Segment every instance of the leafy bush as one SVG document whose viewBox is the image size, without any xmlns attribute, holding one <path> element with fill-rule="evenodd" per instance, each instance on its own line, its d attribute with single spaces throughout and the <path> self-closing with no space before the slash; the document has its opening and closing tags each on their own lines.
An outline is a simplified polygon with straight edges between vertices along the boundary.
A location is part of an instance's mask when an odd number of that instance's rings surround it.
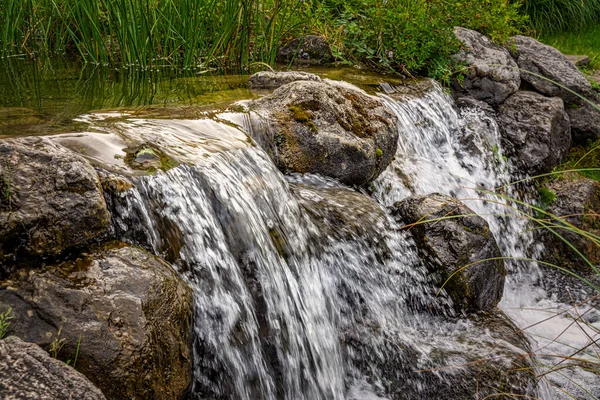
<svg viewBox="0 0 600 400">
<path fill-rule="evenodd" d="M 339 55 L 352 61 L 362 61 L 374 69 L 424 73 L 436 78 L 444 78 L 454 70 L 449 56 L 458 50 L 459 43 L 453 34 L 453 26 L 461 26 L 477 30 L 497 41 L 502 42 L 515 33 L 519 32 L 525 21 L 518 11 L 518 4 L 513 4 L 503 0 L 468 0 L 461 1 L 427 0 L 314 0 L 306 5 L 310 10 L 309 14 L 319 21 L 312 25 L 327 37 L 333 35 L 333 43 L 340 43 Z"/>
</svg>

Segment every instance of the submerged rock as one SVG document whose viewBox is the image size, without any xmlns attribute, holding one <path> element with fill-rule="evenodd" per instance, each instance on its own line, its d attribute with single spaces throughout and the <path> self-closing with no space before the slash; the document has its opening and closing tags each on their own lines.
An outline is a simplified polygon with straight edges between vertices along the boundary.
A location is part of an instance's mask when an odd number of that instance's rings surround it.
<svg viewBox="0 0 600 400">
<path fill-rule="evenodd" d="M 534 92 L 522 91 L 512 96 L 498 108 L 498 119 L 504 147 L 510 157 L 514 158 L 515 164 L 524 172 L 531 175 L 550 171 L 555 166 L 566 156 L 571 144 L 571 135 L 569 118 L 564 108 L 563 101 L 557 97 L 549 98 Z"/>
<path fill-rule="evenodd" d="M 373 180 L 391 163 L 397 147 L 398 129 L 396 117 L 388 110 L 378 98 L 368 95 L 354 86 L 327 82 L 298 81 L 280 87 L 271 94 L 251 103 L 250 109 L 269 121 L 271 134 L 268 139 L 258 138 L 258 143 L 263 143 L 279 168 L 285 172 L 314 173 L 334 178 L 346 184 L 363 185 Z"/>
<path fill-rule="evenodd" d="M 456 199 L 440 194 L 433 194 L 426 196 L 413 196 L 395 204 L 392 210 L 392 214 L 407 225 L 406 229 L 412 233 L 421 254 L 427 260 L 432 273 L 437 274 L 436 284 L 439 288 L 448 278 L 452 277 L 446 284 L 445 289 L 458 309 L 468 312 L 474 312 L 493 309 L 501 299 L 504 286 L 506 271 L 502 260 L 487 260 L 491 258 L 499 258 L 501 254 L 486 221 Z"/>
<path fill-rule="evenodd" d="M 382 398 L 400 400 L 438 399 L 443 400 L 470 400 L 478 398 L 527 398 L 536 396 L 536 379 L 527 339 L 513 323 L 497 309 L 492 312 L 474 315 L 468 323 L 446 324 L 438 321 L 437 329 L 442 329 L 429 338 L 430 333 L 423 333 L 423 338 L 414 338 L 414 343 L 419 344 L 427 337 L 427 343 L 423 343 L 421 352 L 408 345 L 401 343 L 397 337 L 391 336 L 382 337 L 379 332 L 367 329 L 351 332 L 343 338 L 349 356 L 366 379 L 366 396 L 356 390 L 350 392 L 348 398 L 355 400 L 370 398 Z"/>
<path fill-rule="evenodd" d="M 16 399 L 89 400 L 105 400 L 104 395 L 83 375 L 62 361 L 54 359 L 45 351 L 35 344 L 25 342 L 13 335 L 0 341 L 0 393 L 0 397 L 5 400 Z"/>
<path fill-rule="evenodd" d="M 588 234 L 600 235 L 600 182 L 575 175 L 569 175 L 563 179 L 559 179 L 549 184 L 546 188 L 555 195 L 555 199 L 548 207 L 546 211 L 554 216 L 559 217 L 566 223 Z M 546 254 L 558 265 L 562 267 L 569 267 L 579 272 L 594 273 L 586 262 L 562 239 L 548 230 L 542 230 Z M 577 249 L 594 265 L 600 264 L 600 247 L 590 239 L 571 230 L 565 229 L 555 229 L 555 231 Z"/>
<path fill-rule="evenodd" d="M 387 229 L 385 211 L 370 197 L 345 187 L 329 187 L 301 184 L 292 184 L 291 188 L 299 202 L 309 214 L 322 233 L 337 240 L 350 241 L 358 239 L 366 241 L 370 247 L 376 249 L 380 256 L 390 250 L 386 246 L 381 234 Z"/>
<path fill-rule="evenodd" d="M 451 86 L 454 93 L 459 96 L 470 96 L 494 106 L 501 104 L 507 98 L 519 89 L 521 81 L 520 75 L 517 65 L 508 51 L 478 32 L 456 26 L 454 33 L 459 40 L 464 44 L 465 48 L 454 57 L 460 62 L 464 62 L 469 69 L 469 73 L 461 84 L 455 80 Z"/>
<path fill-rule="evenodd" d="M 598 97 L 585 77 L 569 59 L 558 50 L 542 43 L 530 37 L 518 35 L 513 38 L 515 46 L 514 57 L 521 71 L 521 79 L 530 84 L 539 92 L 548 96 L 562 98 L 567 103 L 579 103 L 580 99 L 569 90 L 593 100 L 597 101 Z"/>
<path fill-rule="evenodd" d="M 57 344 L 61 346 L 57 358 L 74 360 L 77 354 L 77 369 L 98 386 L 109 399 L 176 399 L 182 397 L 191 381 L 191 333 L 192 296 L 189 288 L 168 264 L 145 252 L 131 247 L 118 247 L 97 251 L 61 265 L 40 270 L 19 270 L 0 284 L 0 313 L 11 307 L 14 316 L 8 332 L 48 349 Z"/>
<path fill-rule="evenodd" d="M 109 228 L 110 216 L 106 207 L 99 180 L 94 169 L 87 160 L 62 146 L 43 138 L 6 139 L 0 142 L 0 276 L 10 271 L 11 265 L 23 265 L 25 259 L 57 256 L 67 249 L 82 245 L 103 234 Z"/>
<path fill-rule="evenodd" d="M 277 62 L 287 64 L 292 63 L 296 65 L 324 65 L 332 63 L 334 60 L 330 45 L 324 37 L 315 35 L 306 35 L 306 36 L 294 39 L 289 42 L 278 50 L 277 57 Z"/>
<path fill-rule="evenodd" d="M 280 72 L 261 71 L 251 75 L 248 79 L 248 85 L 250 89 L 275 89 L 286 84 L 296 81 L 313 81 L 320 82 L 321 78 L 317 75 L 305 72 L 296 71 Z"/>
</svg>

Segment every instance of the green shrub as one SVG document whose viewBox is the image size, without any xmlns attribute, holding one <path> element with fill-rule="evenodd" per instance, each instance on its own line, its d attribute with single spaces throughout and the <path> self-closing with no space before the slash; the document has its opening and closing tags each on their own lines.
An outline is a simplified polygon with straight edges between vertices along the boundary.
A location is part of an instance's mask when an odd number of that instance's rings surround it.
<svg viewBox="0 0 600 400">
<path fill-rule="evenodd" d="M 325 30 L 325 36 L 333 36 L 333 43 L 340 43 L 339 55 L 352 61 L 360 61 L 375 69 L 401 72 L 424 73 L 435 78 L 443 79 L 456 70 L 450 57 L 460 46 L 453 33 L 453 26 L 461 26 L 477 30 L 497 41 L 502 42 L 515 33 L 519 32 L 525 21 L 518 11 L 518 5 L 502 0 L 473 0 L 455 1 L 433 0 L 315 0 L 305 6 L 311 9 L 311 15 L 318 21 L 312 24 L 318 30 Z"/>
</svg>

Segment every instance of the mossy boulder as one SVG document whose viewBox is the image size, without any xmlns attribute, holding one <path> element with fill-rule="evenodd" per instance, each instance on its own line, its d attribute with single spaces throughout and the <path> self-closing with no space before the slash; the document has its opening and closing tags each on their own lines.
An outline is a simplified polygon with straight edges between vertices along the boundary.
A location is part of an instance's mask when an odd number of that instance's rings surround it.
<svg viewBox="0 0 600 400">
<path fill-rule="evenodd" d="M 182 399 L 191 381 L 192 301 L 191 290 L 165 262 L 139 249 L 116 244 L 84 255 L 75 260 L 41 269 L 20 269 L 0 284 L 0 312 L 4 312 L 10 307 L 14 316 L 8 332 L 48 350 L 58 343 L 63 346 L 57 353 L 58 358 L 64 361 L 77 359 L 76 368 L 96 385 L 108 399 Z"/>
<path fill-rule="evenodd" d="M 405 229 L 412 233 L 421 255 L 425 259 L 438 287 L 451 277 L 445 287 L 456 308 L 465 312 L 474 312 L 493 309 L 501 299 L 505 281 L 506 270 L 503 261 L 496 258 L 502 257 L 486 221 L 456 199 L 440 194 L 433 194 L 426 196 L 413 196 L 395 204 L 392 208 L 392 213 L 400 223 L 405 224 Z"/>
<path fill-rule="evenodd" d="M 269 95 L 250 103 L 249 109 L 268 122 L 270 134 L 269 138 L 257 138 L 257 142 L 263 144 L 279 168 L 284 172 L 313 173 L 334 178 L 346 184 L 363 185 L 375 179 L 392 161 L 397 147 L 398 133 L 397 118 L 386 108 L 381 100 L 351 85 L 332 82 L 296 81 L 280 87 Z"/>
<path fill-rule="evenodd" d="M 62 361 L 54 359 L 45 351 L 35 344 L 25 342 L 13 335 L 0 341 L 0 394 L 1 399 L 39 399 L 70 400 L 74 399 L 83 400 L 105 400 L 104 395 L 83 375 Z"/>
<path fill-rule="evenodd" d="M 84 245 L 93 239 L 103 235 L 109 228 L 110 218 L 96 172 L 87 160 L 64 147 L 43 138 L 30 138 L 0 140 L 0 276 L 9 272 L 17 266 L 23 266 L 30 262 L 39 263 L 40 259 L 56 257 L 68 249 Z"/>
</svg>

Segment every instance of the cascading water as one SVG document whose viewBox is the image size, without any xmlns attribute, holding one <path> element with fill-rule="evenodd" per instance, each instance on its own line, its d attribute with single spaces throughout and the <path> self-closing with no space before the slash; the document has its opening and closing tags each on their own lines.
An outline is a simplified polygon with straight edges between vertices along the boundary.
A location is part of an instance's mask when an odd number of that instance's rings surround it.
<svg viewBox="0 0 600 400">
<path fill-rule="evenodd" d="M 120 238 L 145 246 L 170 261 L 191 285 L 195 294 L 194 395 L 200 398 L 270 399 L 424 399 L 437 397 L 441 390 L 449 400 L 455 388 L 465 386 L 471 360 L 493 356 L 501 359 L 504 350 L 516 351 L 512 345 L 465 319 L 444 318 L 450 301 L 444 296 L 437 297 L 409 234 L 401 232 L 383 208 L 410 195 L 440 192 L 459 198 L 487 220 L 505 256 L 524 258 L 531 241 L 524 218 L 506 208 L 498 198 L 484 192 L 511 182 L 508 165 L 503 161 L 498 131 L 494 121 L 476 109 L 457 114 L 449 97 L 438 87 L 421 97 L 398 101 L 382 96 L 400 120 L 400 140 L 396 161 L 376 180 L 373 197 L 382 205 L 333 181 L 313 176 L 282 176 L 265 153 L 235 127 L 210 120 L 185 121 L 127 120 L 102 131 L 118 131 L 120 137 L 133 137 L 171 149 L 186 164 L 157 175 L 134 178 L 135 187 L 112 198 L 116 233 Z M 526 273 L 510 262 L 511 274 L 502 305 L 505 311 L 520 323 L 520 307 L 513 311 L 513 299 L 529 304 L 544 294 L 540 289 L 527 301 L 516 294 Z M 533 266 L 525 283 L 532 286 L 539 271 Z M 250 130 L 248 121 L 238 124 Z"/>
<path fill-rule="evenodd" d="M 592 399 L 600 388 L 595 374 L 574 368 L 556 373 L 547 372 L 574 352 L 587 346 L 599 335 L 597 330 L 573 323 L 573 315 L 566 317 L 560 314 L 593 315 L 589 320 L 596 321 L 598 313 L 593 304 L 580 307 L 575 311 L 573 305 L 563 304 L 548 297 L 542 286 L 543 272 L 535 262 L 526 260 L 536 259 L 541 252 L 540 245 L 536 245 L 528 220 L 509 199 L 521 197 L 510 183 L 519 179 L 503 156 L 498 125 L 484 111 L 475 107 L 464 108 L 457 112 L 450 97 L 439 87 L 420 97 L 396 101 L 387 96 L 382 96 L 399 119 L 401 135 L 396 160 L 376 181 L 375 195 L 383 204 L 390 205 L 410 195 L 420 194 L 443 193 L 459 199 L 487 221 L 504 257 L 509 273 L 500 308 L 527 333 L 532 341 L 532 351 L 540 363 L 539 372 L 546 375 L 540 386 L 540 397 L 545 399 L 564 398 Z M 502 189 L 502 196 L 490 192 L 497 188 Z"/>
</svg>

